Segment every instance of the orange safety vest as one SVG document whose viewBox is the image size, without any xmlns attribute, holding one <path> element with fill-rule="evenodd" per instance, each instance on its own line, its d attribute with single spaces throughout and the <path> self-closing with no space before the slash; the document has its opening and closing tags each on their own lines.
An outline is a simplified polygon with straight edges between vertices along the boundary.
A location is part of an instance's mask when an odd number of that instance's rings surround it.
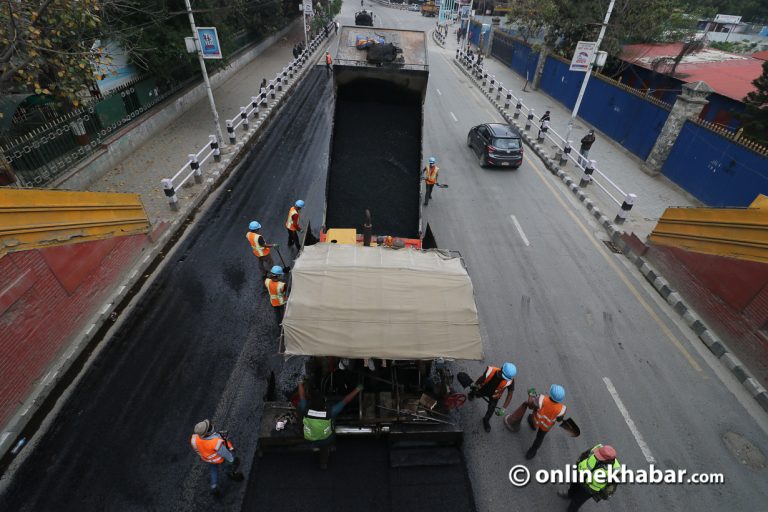
<svg viewBox="0 0 768 512">
<path fill-rule="evenodd" d="M 248 232 L 246 236 L 250 244 L 254 254 L 258 257 L 262 257 L 266 256 L 270 254 L 270 248 L 265 245 L 260 245 L 259 242 L 260 235 L 257 233 Z"/>
<path fill-rule="evenodd" d="M 213 464 L 219 464 L 223 463 L 225 459 L 217 453 L 217 451 L 225 441 L 217 435 L 209 439 L 205 439 L 194 433 L 191 438 L 191 445 L 194 450 L 201 458 L 205 462 Z M 230 450 L 234 449 L 232 445 L 228 440 L 227 447 Z"/>
<path fill-rule="evenodd" d="M 278 280 L 274 280 L 270 278 L 267 278 L 264 283 L 269 293 L 271 301 L 271 305 L 274 307 L 278 307 L 283 305 L 286 303 L 285 292 L 285 283 Z"/>
<path fill-rule="evenodd" d="M 565 413 L 566 409 L 565 405 L 555 402 L 548 395 L 540 395 L 538 399 L 538 408 L 533 412 L 532 416 L 534 426 L 542 431 L 547 432 L 553 427 L 555 422 L 558 417 L 562 417 Z"/>
<path fill-rule="evenodd" d="M 435 165 L 433 166 L 427 166 L 426 176 L 425 180 L 427 185 L 433 185 L 437 183 L 437 180 L 439 168 Z"/>
<path fill-rule="evenodd" d="M 499 400 L 504 390 L 512 384 L 513 380 L 507 380 L 502 378 L 497 386 L 493 391 L 492 395 L 492 399 Z M 497 372 L 502 371 L 496 367 L 488 366 L 485 373 L 485 378 L 483 382 L 483 386 L 489 383 L 493 379 Z"/>
<path fill-rule="evenodd" d="M 300 230 L 299 213 L 295 206 L 292 206 L 289 211 L 287 220 L 286 221 L 285 226 L 288 230 L 293 231 Z"/>
<path fill-rule="evenodd" d="M 326 64 L 328 65 L 332 64 L 332 60 L 331 55 L 327 53 L 326 56 Z"/>
</svg>

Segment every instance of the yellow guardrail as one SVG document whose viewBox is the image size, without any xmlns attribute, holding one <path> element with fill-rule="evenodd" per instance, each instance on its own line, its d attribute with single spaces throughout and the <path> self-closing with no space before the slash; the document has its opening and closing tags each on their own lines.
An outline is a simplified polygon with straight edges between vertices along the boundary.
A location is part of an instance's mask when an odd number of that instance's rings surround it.
<svg viewBox="0 0 768 512">
<path fill-rule="evenodd" d="M 146 233 L 149 229 L 149 221 L 138 194 L 86 192 L 28 189 L 0 189 L 0 257 L 8 253 L 43 247 L 83 242 L 114 237 Z"/>
<path fill-rule="evenodd" d="M 650 241 L 654 244 L 680 248 L 696 252 L 760 262 L 768 262 L 768 197 L 760 194 L 748 208 L 668 208 L 659 220 L 650 237 Z"/>
</svg>

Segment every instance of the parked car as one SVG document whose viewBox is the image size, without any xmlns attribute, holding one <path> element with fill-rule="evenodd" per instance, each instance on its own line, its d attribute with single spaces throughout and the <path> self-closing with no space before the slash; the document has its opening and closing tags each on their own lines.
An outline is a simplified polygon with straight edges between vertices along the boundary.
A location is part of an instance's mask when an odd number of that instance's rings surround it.
<svg viewBox="0 0 768 512">
<path fill-rule="evenodd" d="M 409 4 L 408 11 L 419 12 L 420 10 L 420 5 L 415 3 L 410 5 Z"/>
<path fill-rule="evenodd" d="M 523 145 L 519 134 L 510 125 L 495 123 L 488 123 L 476 126 L 470 129 L 467 138 L 467 144 L 479 158 L 481 167 L 492 166 L 500 166 L 518 168 L 523 162 Z"/>
</svg>

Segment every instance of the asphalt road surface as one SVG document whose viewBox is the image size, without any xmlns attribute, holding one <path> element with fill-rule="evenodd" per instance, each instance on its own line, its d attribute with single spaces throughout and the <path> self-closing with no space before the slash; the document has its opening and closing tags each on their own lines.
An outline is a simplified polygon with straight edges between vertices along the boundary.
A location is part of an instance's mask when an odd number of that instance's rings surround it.
<svg viewBox="0 0 768 512">
<path fill-rule="evenodd" d="M 531 469 L 561 468 L 598 441 L 616 446 L 621 461 L 633 469 L 647 468 L 651 460 L 659 467 L 724 474 L 723 485 L 623 485 L 609 504 L 587 504 L 584 510 L 766 510 L 766 468 L 757 451 L 768 452 L 765 414 L 660 302 L 635 271 L 600 242 L 606 237 L 565 188 L 528 154 L 519 171 L 482 169 L 465 144 L 467 131 L 475 124 L 500 118 L 450 61 L 453 53 L 430 44 L 430 82 L 425 109 L 424 156 L 435 155 L 449 189 L 437 189 L 423 215 L 434 231 L 439 247 L 461 251 L 472 275 L 483 333 L 486 361 L 456 366 L 477 374 L 484 365 L 513 360 L 519 367 L 516 404 L 529 386 L 545 391 L 553 381 L 566 386 L 568 413 L 581 426 L 581 438 L 568 438 L 558 429 L 548 434 L 536 459 L 526 463 L 523 455 L 534 437 L 526 428 L 512 435 L 493 417 L 493 431 L 487 435 L 480 426 L 481 404 L 471 403 L 461 411 L 466 431 L 464 449 L 477 508 L 482 511 L 564 509 L 566 504 L 555 495 L 557 486 L 532 483 L 522 488 L 513 487 L 506 478 L 512 465 L 527 464 Z M 276 328 L 244 235 L 248 220 L 257 219 L 266 227 L 267 240 L 285 243 L 282 225 L 289 205 L 298 197 L 307 200 L 306 218 L 321 219 L 330 132 L 330 84 L 323 70 L 308 77 L 281 117 L 224 192 L 209 207 L 175 252 L 136 310 L 87 371 L 75 393 L 29 453 L 0 501 L 0 510 L 195 510 L 212 508 L 204 468 L 187 447 L 191 426 L 208 415 L 233 433 L 249 474 L 259 474 L 251 464 L 264 380 L 271 369 L 278 370 L 282 388 L 295 379 L 297 368 L 274 359 Z M 226 484 L 221 509 L 238 510 L 246 498 L 280 508 L 281 501 L 267 501 L 257 482 Z M 435 18 L 374 6 L 378 27 L 431 29 Z M 370 487 L 386 477 L 354 474 Z M 345 5 L 341 22 L 349 22 L 356 5 Z M 283 472 L 283 492 L 290 492 L 289 473 Z M 318 503 L 318 511 L 334 507 Z"/>
</svg>

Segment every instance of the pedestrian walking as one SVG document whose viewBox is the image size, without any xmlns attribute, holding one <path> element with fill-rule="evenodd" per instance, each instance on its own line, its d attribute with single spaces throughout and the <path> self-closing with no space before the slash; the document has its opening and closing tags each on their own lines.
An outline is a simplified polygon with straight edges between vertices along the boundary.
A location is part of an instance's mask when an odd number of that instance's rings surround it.
<svg viewBox="0 0 768 512">
<path fill-rule="evenodd" d="M 210 484 L 210 493 L 216 497 L 220 497 L 222 493 L 219 484 L 219 467 L 225 462 L 230 466 L 226 474 L 230 479 L 241 482 L 244 478 L 243 473 L 239 471 L 240 459 L 234 455 L 235 448 L 233 444 L 227 437 L 225 432 L 217 432 L 210 420 L 206 419 L 196 424 L 190 442 L 193 449 L 203 461 L 209 464 Z"/>
<path fill-rule="evenodd" d="M 565 397 L 565 390 L 562 385 L 552 384 L 549 391 L 549 395 L 543 394 L 530 399 L 530 406 L 533 410 L 528 417 L 528 422 L 532 429 L 536 430 L 536 436 L 534 442 L 527 452 L 525 456 L 527 460 L 533 459 L 542 443 L 545 436 L 551 429 L 556 422 L 562 421 L 567 407 L 561 403 Z"/>
<path fill-rule="evenodd" d="M 300 212 L 305 204 L 303 200 L 297 200 L 289 210 L 287 219 L 285 223 L 285 226 L 288 232 L 288 248 L 295 246 L 298 252 L 301 248 L 298 233 L 303 231 L 300 221 Z"/>
<path fill-rule="evenodd" d="M 432 192 L 438 178 L 439 169 L 436 165 L 436 158 L 432 156 L 428 160 L 428 165 L 423 168 L 422 172 L 426 185 L 424 201 L 424 206 L 427 206 L 429 201 L 432 197 Z"/>
<path fill-rule="evenodd" d="M 540 124 L 539 131 L 537 137 L 537 139 L 541 137 L 541 132 L 543 127 L 546 126 L 548 127 L 551 119 L 550 111 L 548 110 L 547 110 L 544 115 L 541 116 L 540 120 Z"/>
<path fill-rule="evenodd" d="M 575 482 L 570 484 L 567 492 L 563 491 L 558 492 L 559 496 L 570 500 L 567 512 L 576 512 L 591 498 L 597 502 L 609 499 L 615 492 L 618 482 L 609 482 L 607 468 L 613 467 L 617 472 L 621 467 L 614 448 L 609 445 L 596 444 L 593 448 L 582 453 L 579 458 L 577 464 L 578 472 L 586 474 L 585 483 Z"/>
<path fill-rule="evenodd" d="M 295 60 L 298 56 L 298 46 L 299 45 L 295 44 L 292 50 L 293 57 Z"/>
<path fill-rule="evenodd" d="M 329 52 L 326 52 L 325 57 L 326 69 L 328 72 L 328 74 L 330 74 L 332 70 L 332 58 Z"/>
<path fill-rule="evenodd" d="M 249 223 L 249 230 L 246 236 L 254 254 L 258 260 L 259 266 L 262 272 L 262 278 L 265 278 L 267 274 L 273 265 L 273 260 L 270 254 L 270 248 L 274 246 L 266 243 L 263 237 L 260 233 L 261 225 L 259 222 L 254 220 Z"/>
<path fill-rule="evenodd" d="M 324 397 L 318 389 L 312 389 L 307 400 L 303 383 L 301 381 L 298 386 L 299 396 L 299 402 L 297 410 L 302 420 L 304 439 L 309 441 L 312 448 L 319 451 L 319 457 L 320 469 L 327 469 L 331 447 L 335 440 L 334 421 L 346 405 L 350 403 L 363 389 L 363 385 L 359 384 L 339 402 L 327 411 Z"/>
<path fill-rule="evenodd" d="M 594 129 L 590 129 L 588 133 L 581 139 L 580 143 L 581 143 L 579 152 L 581 156 L 579 163 L 583 166 L 585 166 L 588 160 L 588 156 L 592 146 L 596 139 L 594 132 Z"/>
<path fill-rule="evenodd" d="M 334 22 L 334 28 L 335 34 L 338 34 L 339 24 L 339 22 Z"/>
<path fill-rule="evenodd" d="M 485 397 L 488 401 L 488 405 L 486 413 L 482 421 L 485 431 L 491 432 L 490 418 L 495 413 L 500 416 L 504 415 L 514 393 L 514 381 L 517 371 L 516 366 L 510 362 L 505 362 L 501 368 L 490 366 L 486 367 L 485 372 L 472 384 L 468 397 L 472 401 L 476 396 Z M 503 407 L 497 407 L 499 401 L 505 389 L 507 390 L 507 395 Z"/>
<path fill-rule="evenodd" d="M 278 326 L 282 323 L 285 307 L 289 293 L 288 285 L 284 282 L 285 274 L 282 267 L 276 265 L 272 267 L 265 280 L 264 283 L 270 297 L 270 302 L 276 318 Z"/>
<path fill-rule="evenodd" d="M 330 28 L 328 24 L 327 23 L 324 27 L 324 37 L 328 37 Z"/>
</svg>

